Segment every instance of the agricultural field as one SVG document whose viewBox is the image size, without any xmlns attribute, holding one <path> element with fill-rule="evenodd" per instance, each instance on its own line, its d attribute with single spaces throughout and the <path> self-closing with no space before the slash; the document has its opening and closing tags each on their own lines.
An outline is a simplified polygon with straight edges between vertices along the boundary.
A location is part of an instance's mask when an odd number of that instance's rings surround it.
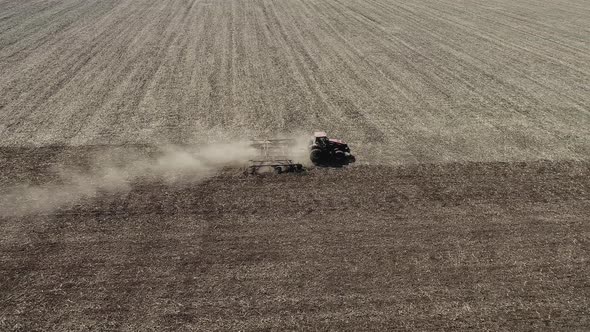
<svg viewBox="0 0 590 332">
<path fill-rule="evenodd" d="M 589 330 L 590 321 L 590 2 L 581 0 L 366 0 L 0 0 L 0 331 L 89 330 L 394 330 Z M 249 138 L 302 136 L 319 129 L 349 142 L 359 162 L 343 169 L 310 168 L 306 174 L 244 176 L 240 168 L 251 154 L 243 144 Z"/>
</svg>

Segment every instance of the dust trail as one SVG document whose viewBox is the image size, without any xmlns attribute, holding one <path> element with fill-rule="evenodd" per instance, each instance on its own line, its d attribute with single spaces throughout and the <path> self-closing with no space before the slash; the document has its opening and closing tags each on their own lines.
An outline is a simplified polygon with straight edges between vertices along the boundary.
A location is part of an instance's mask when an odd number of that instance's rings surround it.
<svg viewBox="0 0 590 332">
<path fill-rule="evenodd" d="M 182 183 L 195 183 L 214 175 L 224 167 L 245 165 L 257 152 L 246 142 L 235 142 L 226 144 L 211 144 L 196 148 L 192 148 L 173 146 L 164 147 L 153 157 L 133 153 L 115 157 L 108 155 L 98 155 L 86 171 L 74 170 L 58 164 L 55 169 L 59 179 L 56 184 L 51 184 L 39 186 L 30 186 L 24 185 L 13 187 L 0 196 L 0 216 L 21 216 L 38 213 L 49 213 L 63 207 L 67 207 L 82 199 L 92 198 L 102 193 L 116 193 L 129 191 L 134 181 L 141 179 L 163 181 L 169 184 Z"/>
<path fill-rule="evenodd" d="M 312 136 L 308 133 L 299 133 L 293 137 L 294 145 L 290 147 L 289 152 L 289 156 L 295 161 L 301 163 L 307 167 L 313 166 L 309 157 L 309 147 L 312 142 Z"/>
</svg>

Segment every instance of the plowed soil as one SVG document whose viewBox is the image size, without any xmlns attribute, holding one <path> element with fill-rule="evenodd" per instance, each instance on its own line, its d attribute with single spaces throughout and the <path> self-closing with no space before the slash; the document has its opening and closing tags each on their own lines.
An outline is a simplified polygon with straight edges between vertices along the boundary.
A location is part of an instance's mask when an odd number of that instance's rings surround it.
<svg viewBox="0 0 590 332">
<path fill-rule="evenodd" d="M 30 196 L 0 202 L 0 331 L 125 330 L 129 331 L 226 330 L 589 330 L 590 321 L 590 2 L 581 0 L 403 1 L 371 0 L 121 0 L 0 0 L 0 201 L 21 187 L 68 189 L 59 169 L 89 170 L 115 150 L 151 155 L 162 144 L 190 145 L 322 130 L 350 142 L 359 162 L 350 169 L 311 169 L 305 174 L 246 176 L 232 167 L 200 182 L 173 183 L 137 177 L 126 188 L 79 196 L 48 209 L 16 209 L 14 204 L 30 205 Z"/>
<path fill-rule="evenodd" d="M 106 329 L 140 330 L 363 329 L 432 329 L 583 330 L 590 325 L 589 247 L 590 243 L 590 165 L 586 162 L 542 162 L 522 163 L 471 163 L 425 164 L 390 167 L 363 166 L 346 169 L 314 169 L 303 175 L 271 175 L 247 178 L 230 169 L 202 183 L 182 186 L 138 181 L 128 193 L 100 194 L 97 198 L 79 201 L 50 213 L 2 218 L 0 286 L 3 329 L 25 330 Z M 89 148 L 2 149 L 0 161 L 12 165 L 2 171 L 2 183 L 14 183 L 16 177 L 31 179 L 41 185 L 56 183 L 50 166 L 54 160 L 82 167 Z"/>
</svg>

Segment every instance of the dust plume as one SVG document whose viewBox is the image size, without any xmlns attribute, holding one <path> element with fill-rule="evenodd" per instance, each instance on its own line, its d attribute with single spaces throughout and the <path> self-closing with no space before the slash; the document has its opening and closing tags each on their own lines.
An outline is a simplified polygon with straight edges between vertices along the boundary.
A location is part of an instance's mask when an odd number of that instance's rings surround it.
<svg viewBox="0 0 590 332">
<path fill-rule="evenodd" d="M 163 147 L 153 156 L 137 153 L 127 153 L 119 155 L 97 155 L 87 168 L 83 171 L 70 168 L 63 165 L 57 165 L 54 170 L 58 178 L 57 184 L 52 184 L 37 186 L 21 185 L 10 189 L 4 194 L 0 195 L 0 216 L 20 216 L 37 213 L 49 213 L 57 209 L 68 206 L 82 199 L 92 198 L 102 193 L 116 193 L 129 191 L 134 181 L 141 179 L 153 181 L 163 181 L 169 184 L 184 183 L 196 183 L 214 175 L 224 167 L 239 166 L 243 165 L 257 153 L 247 142 L 235 142 L 224 144 L 211 144 L 195 148 L 172 146 Z"/>
<path fill-rule="evenodd" d="M 311 143 L 312 138 L 310 134 L 306 132 L 301 132 L 292 136 L 293 141 L 293 145 L 289 148 L 289 156 L 295 161 L 303 164 L 303 165 L 308 167 L 312 165 L 309 156 L 309 147 Z"/>
</svg>

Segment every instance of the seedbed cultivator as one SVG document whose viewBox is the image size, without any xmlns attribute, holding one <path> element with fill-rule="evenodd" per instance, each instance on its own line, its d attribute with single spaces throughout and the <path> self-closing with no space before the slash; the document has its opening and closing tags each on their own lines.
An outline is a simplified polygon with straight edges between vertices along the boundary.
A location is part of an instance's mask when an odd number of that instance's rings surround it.
<svg viewBox="0 0 590 332">
<path fill-rule="evenodd" d="M 256 140 L 252 140 L 251 145 L 259 151 L 259 155 L 257 159 L 250 160 L 250 164 L 247 169 L 247 174 L 258 174 L 271 171 L 277 174 L 288 173 L 298 173 L 304 171 L 303 165 L 295 162 L 289 158 L 289 149 L 294 146 L 294 139 L 258 139 Z"/>
</svg>

